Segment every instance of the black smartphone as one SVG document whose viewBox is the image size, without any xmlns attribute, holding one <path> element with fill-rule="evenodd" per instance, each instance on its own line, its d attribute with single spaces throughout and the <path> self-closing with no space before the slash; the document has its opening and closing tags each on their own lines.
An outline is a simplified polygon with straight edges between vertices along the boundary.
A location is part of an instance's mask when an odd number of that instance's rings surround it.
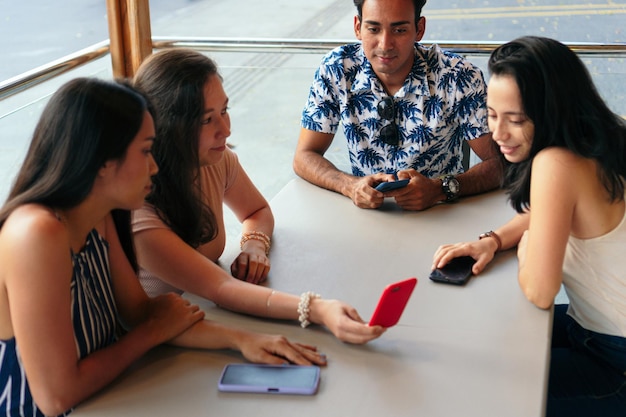
<svg viewBox="0 0 626 417">
<path fill-rule="evenodd" d="M 388 182 L 383 182 L 379 184 L 374 188 L 377 190 L 383 192 L 385 192 L 405 187 L 409 182 L 411 180 L 407 179 L 402 179 L 404 180 L 399 180 Z"/>
<path fill-rule="evenodd" d="M 438 268 L 432 271 L 431 272 L 429 277 L 432 281 L 457 285 L 464 285 L 470 278 L 472 274 L 472 265 L 476 262 L 471 256 L 462 256 L 464 257 L 459 257 L 452 260 L 442 268 Z"/>
</svg>

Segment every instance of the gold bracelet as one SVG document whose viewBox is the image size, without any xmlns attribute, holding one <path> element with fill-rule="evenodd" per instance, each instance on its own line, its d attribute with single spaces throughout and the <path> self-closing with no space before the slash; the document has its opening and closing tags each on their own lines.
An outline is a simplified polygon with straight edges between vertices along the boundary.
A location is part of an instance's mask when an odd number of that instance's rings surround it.
<svg viewBox="0 0 626 417">
<path fill-rule="evenodd" d="M 265 251 L 266 255 L 269 255 L 271 244 L 271 240 L 269 236 L 263 232 L 259 231 L 251 231 L 243 233 L 240 243 L 240 249 L 243 250 L 243 247 L 246 242 L 251 239 L 256 240 L 263 242 L 265 247 Z"/>
<path fill-rule="evenodd" d="M 266 309 L 269 310 L 270 306 L 270 298 L 277 292 L 274 290 L 272 290 L 270 294 L 268 296 L 266 300 Z"/>
<path fill-rule="evenodd" d="M 498 234 L 497 234 L 493 231 L 489 231 L 479 235 L 479 240 L 483 239 L 484 238 L 490 237 L 495 239 L 497 244 L 497 248 L 495 252 L 497 252 L 501 250 L 502 246 L 502 241 Z"/>
</svg>

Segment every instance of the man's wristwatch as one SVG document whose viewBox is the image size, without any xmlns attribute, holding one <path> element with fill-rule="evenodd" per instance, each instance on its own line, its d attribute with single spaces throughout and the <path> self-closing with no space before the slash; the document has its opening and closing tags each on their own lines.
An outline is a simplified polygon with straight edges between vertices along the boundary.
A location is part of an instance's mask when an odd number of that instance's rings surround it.
<svg viewBox="0 0 626 417">
<path fill-rule="evenodd" d="M 442 181 L 442 188 L 443 192 L 446 196 L 446 202 L 450 202 L 456 200 L 459 194 L 460 190 L 460 186 L 459 182 L 454 175 L 446 175 L 441 177 Z"/>
</svg>

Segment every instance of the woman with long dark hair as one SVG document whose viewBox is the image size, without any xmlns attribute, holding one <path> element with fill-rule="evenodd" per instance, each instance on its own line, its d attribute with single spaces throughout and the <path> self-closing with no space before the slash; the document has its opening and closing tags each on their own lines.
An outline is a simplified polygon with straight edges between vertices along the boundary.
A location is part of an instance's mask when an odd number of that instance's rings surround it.
<svg viewBox="0 0 626 417">
<path fill-rule="evenodd" d="M 310 322 L 324 325 L 344 342 L 364 343 L 381 335 L 385 329 L 379 326 L 368 326 L 351 306 L 337 300 L 323 299 L 310 290 L 298 296 L 277 291 L 256 284 L 265 280 L 269 269 L 269 254 L 274 221 L 269 205 L 246 174 L 235 154 L 226 145 L 231 126 L 228 111 L 228 99 L 214 61 L 197 51 L 182 48 L 162 51 L 151 56 L 140 66 L 134 79 L 135 85 L 147 95 L 159 113 L 156 129 L 158 138 L 153 149 L 160 171 L 154 178 L 155 189 L 142 208 L 133 213 L 133 230 L 141 267 L 140 279 L 148 294 L 155 295 L 169 291 L 190 292 L 211 300 L 224 308 L 257 316 L 296 320 L 305 328 Z M 231 275 L 216 264 L 225 247 L 225 234 L 222 208 L 225 203 L 243 224 L 240 253 L 231 266 Z"/>
<path fill-rule="evenodd" d="M 130 230 L 130 211 L 139 208 L 152 187 L 151 178 L 158 170 L 151 153 L 155 135 L 152 111 L 145 98 L 129 85 L 81 77 L 67 83 L 52 96 L 37 125 L 26 157 L 6 202 L 0 211 L 0 391 L 0 410 L 8 416 L 36 416 L 66 414 L 76 405 L 110 383 L 135 360 L 155 346 L 164 343 L 201 348 L 231 348 L 241 350 L 250 361 L 274 363 L 325 364 L 325 360 L 313 347 L 289 343 L 284 337 L 261 335 L 229 328 L 204 320 L 201 310 L 176 294 L 168 294 L 149 299 L 139 284 L 135 268 L 136 264 Z"/>
<path fill-rule="evenodd" d="M 554 40 L 537 37 L 523 37 L 498 47 L 489 59 L 490 78 L 487 99 L 490 129 L 508 165 L 504 186 L 518 214 L 508 223 L 493 231 L 485 232 L 478 241 L 441 246 L 435 254 L 433 267 L 441 267 L 455 257 L 469 255 L 476 260 L 472 272 L 479 274 L 499 251 L 517 247 L 519 263 L 518 281 L 526 297 L 540 308 L 549 309 L 563 284 L 570 304 L 555 306 L 547 408 L 547 416 L 623 416 L 626 409 L 626 267 L 623 256 L 626 245 L 626 222 L 624 180 L 626 176 L 626 122 L 609 109 L 597 91 L 582 61 L 566 46 Z"/>
</svg>

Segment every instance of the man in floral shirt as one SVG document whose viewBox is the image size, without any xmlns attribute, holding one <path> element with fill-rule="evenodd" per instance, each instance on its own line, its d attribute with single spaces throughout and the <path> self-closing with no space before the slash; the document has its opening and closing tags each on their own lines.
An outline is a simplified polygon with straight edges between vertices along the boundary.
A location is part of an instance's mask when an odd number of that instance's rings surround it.
<svg viewBox="0 0 626 417">
<path fill-rule="evenodd" d="M 393 197 L 399 206 L 408 210 L 423 210 L 439 202 L 455 200 L 458 196 L 475 194 L 496 188 L 500 184 L 502 169 L 498 151 L 491 140 L 487 125 L 486 88 L 482 72 L 462 57 L 442 50 L 436 45 L 426 48 L 418 43 L 424 35 L 426 22 L 421 12 L 426 0 L 354 0 L 358 13 L 354 21 L 355 35 L 362 43 L 340 46 L 326 55 L 316 73 L 302 117 L 302 127 L 294 159 L 294 170 L 301 177 L 319 186 L 341 193 L 363 208 L 378 208 L 386 197 Z M 352 170 L 351 176 L 337 168 L 323 156 L 331 144 L 340 124 L 344 128 Z M 465 139 L 481 161 L 464 173 L 462 145 Z M 386 192 L 377 191 L 375 187 L 382 182 L 393 181 L 396 177 L 411 180 L 406 187 Z"/>
</svg>

